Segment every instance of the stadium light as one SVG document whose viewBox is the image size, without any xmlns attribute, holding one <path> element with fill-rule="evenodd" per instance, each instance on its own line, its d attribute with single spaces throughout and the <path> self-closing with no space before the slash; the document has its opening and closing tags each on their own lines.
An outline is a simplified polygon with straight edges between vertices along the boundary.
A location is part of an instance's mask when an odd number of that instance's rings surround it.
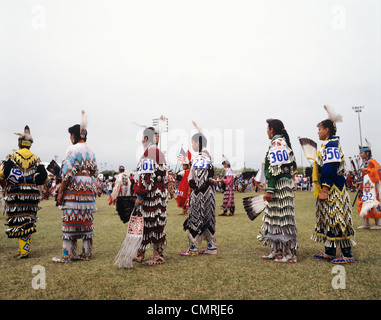
<svg viewBox="0 0 381 320">
<path fill-rule="evenodd" d="M 359 126 L 360 138 L 360 146 L 362 146 L 362 137 L 361 128 L 360 113 L 361 113 L 363 108 L 365 107 L 363 106 L 353 106 L 352 108 L 358 115 Z"/>
</svg>

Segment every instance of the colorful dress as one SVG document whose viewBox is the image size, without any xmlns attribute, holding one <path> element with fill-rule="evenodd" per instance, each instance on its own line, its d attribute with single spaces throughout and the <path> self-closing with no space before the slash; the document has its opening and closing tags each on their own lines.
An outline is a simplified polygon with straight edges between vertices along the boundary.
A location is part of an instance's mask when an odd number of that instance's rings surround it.
<svg viewBox="0 0 381 320">
<path fill-rule="evenodd" d="M 189 199 L 188 215 L 183 225 L 184 230 L 188 230 L 188 238 L 190 246 L 187 251 L 182 251 L 181 254 L 186 255 L 197 255 L 199 251 L 200 246 L 203 239 L 207 240 L 208 246 L 206 253 L 215 254 L 217 251 L 215 229 L 216 220 L 215 217 L 215 190 L 213 181 L 214 173 L 214 168 L 210 154 L 207 150 L 202 150 L 194 160 L 191 167 L 188 179 L 190 188 L 192 189 Z"/>
<path fill-rule="evenodd" d="M 187 214 L 188 212 L 188 204 L 189 200 L 190 190 L 188 179 L 190 171 L 190 169 L 184 170 L 184 171 L 180 181 L 179 182 L 178 190 L 176 192 L 177 196 L 176 198 L 177 206 L 183 210 L 182 214 Z"/>
<path fill-rule="evenodd" d="M 294 207 L 294 194 L 295 186 L 291 171 L 292 164 L 295 160 L 293 152 L 288 146 L 282 135 L 275 135 L 272 139 L 264 161 L 264 173 L 267 180 L 267 187 L 266 192 L 272 193 L 272 202 L 267 202 L 264 212 L 262 229 L 265 235 L 260 234 L 258 238 L 264 245 L 272 248 L 274 252 L 284 251 L 290 257 L 294 256 L 298 245 L 297 232 Z"/>
<path fill-rule="evenodd" d="M 369 159 L 365 160 L 359 171 L 360 193 L 359 191 L 358 211 L 360 216 L 364 218 L 381 219 L 380 193 L 381 175 L 381 166 L 375 159 Z"/>
<path fill-rule="evenodd" d="M 7 184 L 5 190 L 6 193 L 4 198 L 5 204 L 5 211 L 7 215 L 7 224 L 8 228 L 5 231 L 9 238 L 19 238 L 19 256 L 27 255 L 30 250 L 30 245 L 31 235 L 36 232 L 36 222 L 38 221 L 37 212 L 40 210 L 39 203 L 42 198 L 38 186 L 44 184 L 49 180 L 44 166 L 40 163 L 40 159 L 27 148 L 23 148 L 8 155 L 5 162 L 0 166 L 0 179 L 6 180 Z"/>
<path fill-rule="evenodd" d="M 64 255 L 65 259 L 77 259 L 76 252 L 76 245 L 77 239 L 83 239 L 83 245 L 82 252 L 79 258 L 85 260 L 91 259 L 92 253 L 92 240 L 95 236 L 93 222 L 94 218 L 96 195 L 96 185 L 95 178 L 97 175 L 97 167 L 95 154 L 85 142 L 79 142 L 69 147 L 66 153 L 62 168 L 62 182 L 69 181 L 68 185 L 63 192 L 63 205 L 59 206 L 62 211 L 62 238 L 64 241 Z"/>
<path fill-rule="evenodd" d="M 351 247 L 356 244 L 352 239 L 355 233 L 353 229 L 351 216 L 352 210 L 349 194 L 346 189 L 346 181 L 344 176 L 345 170 L 345 159 L 338 136 L 331 136 L 322 145 L 316 156 L 313 167 L 313 181 L 315 185 L 314 196 L 318 198 L 323 186 L 329 187 L 327 201 L 316 201 L 316 227 L 311 239 L 317 242 L 323 242 L 325 247 L 325 257 L 334 257 L 336 254 L 336 247 L 341 248 L 344 257 L 352 257 Z M 317 254 L 316 258 L 321 258 Z"/>
<path fill-rule="evenodd" d="M 230 215 L 234 215 L 235 210 L 234 191 L 234 176 L 231 168 L 226 169 L 226 176 L 223 180 L 224 185 L 225 183 L 225 188 L 222 208 L 224 212 L 225 215 L 229 209 L 230 211 Z"/>
<path fill-rule="evenodd" d="M 167 214 L 168 194 L 168 171 L 166 161 L 163 154 L 156 145 L 152 144 L 144 151 L 137 168 L 139 176 L 135 191 L 138 198 L 143 200 L 143 204 L 139 207 L 144 219 L 144 226 L 142 242 L 138 252 L 139 259 L 142 260 L 145 252 L 150 246 L 154 247 L 155 260 L 164 261 L 164 250 L 166 246 L 166 234 L 165 230 Z"/>
</svg>

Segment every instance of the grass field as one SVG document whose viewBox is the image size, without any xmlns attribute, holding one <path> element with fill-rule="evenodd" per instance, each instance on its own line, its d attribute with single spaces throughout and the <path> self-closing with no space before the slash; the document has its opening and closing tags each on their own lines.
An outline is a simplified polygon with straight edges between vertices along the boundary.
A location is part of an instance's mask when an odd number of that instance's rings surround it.
<svg viewBox="0 0 381 320">
<path fill-rule="evenodd" d="M 345 289 L 334 289 L 331 284 L 337 273 L 332 273 L 334 265 L 328 262 L 315 260 L 312 255 L 322 250 L 322 245 L 311 241 L 310 237 L 314 229 L 314 199 L 311 192 L 299 191 L 296 195 L 296 215 L 299 242 L 298 259 L 297 264 L 279 264 L 261 259 L 262 255 L 269 252 L 268 248 L 261 245 L 256 238 L 262 224 L 261 216 L 254 221 L 250 221 L 244 212 L 242 204 L 242 197 L 254 195 L 253 193 L 236 193 L 235 197 L 237 209 L 234 217 L 217 217 L 217 233 L 218 255 L 210 256 L 185 257 L 179 255 L 179 251 L 186 249 L 188 245 L 185 232 L 181 229 L 185 217 L 180 215 L 175 200 L 170 200 L 168 206 L 166 263 L 158 266 L 146 266 L 136 263 L 133 269 L 118 269 L 113 264 L 114 259 L 120 248 L 126 233 L 126 226 L 120 220 L 114 208 L 108 204 L 106 195 L 97 199 L 98 210 L 95 214 L 94 258 L 87 262 L 74 262 L 67 264 L 53 264 L 51 258 L 61 254 L 61 211 L 55 207 L 54 200 L 42 201 L 37 224 L 37 231 L 32 238 L 32 253 L 27 259 L 16 260 L 11 256 L 17 249 L 17 239 L 7 239 L 4 231 L 0 237 L 0 263 L 1 277 L 0 300 L 36 299 L 45 300 L 82 299 L 91 300 L 271 300 L 324 300 L 329 299 L 352 300 L 379 300 L 381 296 L 380 276 L 381 258 L 381 230 L 370 230 L 356 229 L 362 222 L 354 208 L 353 220 L 356 231 L 354 254 L 356 262 L 345 266 Z M 32 288 L 32 279 L 37 275 L 31 271 L 35 265 L 45 267 L 46 288 L 37 290 Z M 222 203 L 222 194 L 217 193 L 217 209 Z M 4 227 L 6 216 L 1 214 L 0 222 Z M 152 250 L 148 250 L 146 257 L 152 257 Z"/>
</svg>

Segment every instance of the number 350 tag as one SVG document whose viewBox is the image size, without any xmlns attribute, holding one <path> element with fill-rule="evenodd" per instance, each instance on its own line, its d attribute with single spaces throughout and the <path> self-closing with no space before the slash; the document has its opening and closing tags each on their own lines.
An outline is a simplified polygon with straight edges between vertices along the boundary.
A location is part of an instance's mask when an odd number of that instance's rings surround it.
<svg viewBox="0 0 381 320">
<path fill-rule="evenodd" d="M 151 159 L 142 159 L 140 166 L 139 173 L 153 173 L 154 171 L 154 161 Z"/>
</svg>

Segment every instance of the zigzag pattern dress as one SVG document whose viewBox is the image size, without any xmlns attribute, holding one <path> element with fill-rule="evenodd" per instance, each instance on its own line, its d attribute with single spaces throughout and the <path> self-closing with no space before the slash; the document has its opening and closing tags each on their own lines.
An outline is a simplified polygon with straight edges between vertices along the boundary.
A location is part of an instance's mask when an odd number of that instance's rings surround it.
<svg viewBox="0 0 381 320">
<path fill-rule="evenodd" d="M 145 151 L 139 162 L 137 169 L 139 176 L 135 192 L 139 196 L 143 196 L 143 204 L 140 210 L 144 219 L 144 224 L 143 239 L 139 250 L 145 252 L 152 244 L 155 250 L 162 252 L 166 245 L 166 234 L 165 230 L 167 214 L 168 194 L 168 171 L 166 161 L 162 152 L 158 149 L 156 145 L 150 145 Z"/>
<path fill-rule="evenodd" d="M 294 191 L 295 187 L 291 172 L 291 165 L 295 160 L 293 152 L 287 145 L 283 137 L 279 135 L 275 135 L 271 142 L 264 161 L 265 174 L 267 181 L 267 187 L 266 191 L 272 193 L 272 201 L 267 203 L 264 212 L 263 219 L 263 224 L 261 228 L 264 232 L 264 236 L 260 233 L 257 238 L 262 242 L 264 246 L 268 246 L 276 250 L 284 250 L 293 254 L 298 246 L 297 232 L 295 219 L 294 202 Z"/>
<path fill-rule="evenodd" d="M 188 216 L 183 225 L 184 230 L 188 230 L 193 236 L 198 235 L 203 235 L 207 230 L 213 236 L 215 233 L 215 226 L 216 222 L 215 215 L 215 191 L 213 182 L 211 180 L 214 175 L 214 168 L 210 154 L 206 150 L 202 150 L 193 162 L 189 177 L 189 185 L 192 190 L 189 199 Z"/>
<path fill-rule="evenodd" d="M 63 193 L 63 198 L 64 204 L 59 207 L 63 210 L 62 221 L 63 222 L 62 229 L 62 240 L 91 239 L 95 236 L 93 230 L 93 224 L 95 207 L 96 191 L 95 177 L 97 174 L 97 167 L 95 155 L 86 143 L 78 143 L 68 148 L 62 168 L 62 177 L 63 181 L 70 180 Z M 90 175 L 80 175 L 84 172 L 88 172 Z M 93 173 L 92 177 L 89 172 Z"/>
<path fill-rule="evenodd" d="M 347 191 L 344 174 L 345 170 L 345 158 L 339 140 L 338 136 L 332 136 L 323 144 L 315 159 L 313 170 L 313 180 L 315 184 L 315 193 L 316 199 L 319 195 L 323 185 L 329 187 L 328 194 L 328 199 L 322 202 L 318 200 L 316 202 L 316 227 L 311 239 L 317 242 L 324 242 L 325 248 L 349 248 L 355 244 L 352 238 L 355 234 L 352 224 L 352 208 L 349 195 Z"/>
<path fill-rule="evenodd" d="M 37 213 L 40 209 L 39 202 L 42 198 L 38 186 L 44 184 L 47 180 L 47 174 L 45 168 L 40 163 L 40 159 L 27 148 L 23 148 L 8 155 L 5 162 L 0 168 L 0 179 L 8 179 L 6 190 L 6 195 L 4 199 L 6 204 L 5 209 L 7 216 L 7 226 L 6 233 L 9 238 L 15 238 L 26 237 L 36 232 L 36 226 L 35 224 L 38 220 Z M 20 177 L 11 179 L 11 178 L 18 175 Z"/>
</svg>

